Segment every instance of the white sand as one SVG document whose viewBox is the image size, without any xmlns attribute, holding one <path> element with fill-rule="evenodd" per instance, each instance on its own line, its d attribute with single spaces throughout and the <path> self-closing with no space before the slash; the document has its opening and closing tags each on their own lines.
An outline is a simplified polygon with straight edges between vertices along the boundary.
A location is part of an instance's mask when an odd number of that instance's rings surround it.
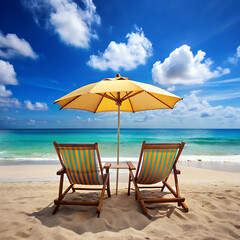
<svg viewBox="0 0 240 240">
<path fill-rule="evenodd" d="M 0 239 L 106 239 L 223 239 L 240 239 L 240 173 L 221 172 L 187 167 L 180 167 L 182 173 L 179 177 L 181 195 L 185 198 L 190 211 L 186 213 L 174 203 L 148 205 L 149 212 L 152 217 L 151 219 L 142 214 L 140 204 L 135 200 L 133 191 L 129 198 L 126 194 L 127 188 L 127 179 L 126 174 L 122 174 L 119 195 L 114 194 L 114 184 L 111 184 L 113 197 L 109 198 L 105 195 L 100 218 L 96 218 L 96 207 L 62 206 L 56 214 L 52 216 L 53 202 L 58 193 L 58 182 L 36 182 L 0 183 Z M 54 178 L 58 166 L 0 166 L 0 180 L 19 181 L 32 179 L 33 181 Z M 97 199 L 99 193 L 94 192 L 86 193 L 70 193 L 68 197 L 72 199 L 77 198 L 86 198 Z M 159 196 L 159 191 L 151 190 L 153 196 Z M 114 181 L 113 175 L 110 180 Z"/>
</svg>

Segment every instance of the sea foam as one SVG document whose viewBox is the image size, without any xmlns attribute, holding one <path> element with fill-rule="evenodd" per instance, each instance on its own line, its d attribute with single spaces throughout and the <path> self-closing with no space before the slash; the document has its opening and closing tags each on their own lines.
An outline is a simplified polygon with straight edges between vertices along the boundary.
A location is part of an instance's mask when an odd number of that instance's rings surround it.
<svg viewBox="0 0 240 240">
<path fill-rule="evenodd" d="M 240 163 L 240 155 L 181 155 L 179 159 L 180 162 L 186 162 L 190 161 L 197 162 L 227 162 Z M 44 162 L 42 163 L 49 161 L 58 163 L 58 161 L 59 161 L 55 155 L 50 154 L 43 157 L 27 157 L 7 158 L 0 158 L 0 161 L 5 163 L 9 162 L 15 162 L 17 165 L 17 162 L 27 162 L 29 163 L 38 161 L 39 162 Z M 139 157 L 133 158 L 135 157 L 120 157 L 119 162 L 122 163 L 129 161 L 136 163 L 139 161 Z M 114 157 L 102 157 L 101 160 L 103 162 L 107 162 L 116 163 L 118 158 Z"/>
</svg>

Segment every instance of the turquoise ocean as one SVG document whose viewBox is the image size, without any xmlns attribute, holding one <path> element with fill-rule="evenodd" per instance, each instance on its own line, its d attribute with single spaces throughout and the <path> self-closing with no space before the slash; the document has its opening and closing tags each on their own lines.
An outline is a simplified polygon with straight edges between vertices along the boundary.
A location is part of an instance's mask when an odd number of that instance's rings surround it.
<svg viewBox="0 0 240 240">
<path fill-rule="evenodd" d="M 120 134 L 120 161 L 132 160 L 137 163 L 141 147 L 142 141 L 154 143 L 178 143 L 182 141 L 186 143 L 180 161 L 185 162 L 225 162 L 240 163 L 240 129 L 121 129 Z M 19 129 L 17 130 L 0 130 L 0 165 L 31 164 L 54 164 L 58 163 L 57 156 L 53 144 L 53 140 L 62 143 L 91 143 L 98 142 L 101 156 L 104 161 L 116 161 L 117 143 L 117 129 Z"/>
</svg>

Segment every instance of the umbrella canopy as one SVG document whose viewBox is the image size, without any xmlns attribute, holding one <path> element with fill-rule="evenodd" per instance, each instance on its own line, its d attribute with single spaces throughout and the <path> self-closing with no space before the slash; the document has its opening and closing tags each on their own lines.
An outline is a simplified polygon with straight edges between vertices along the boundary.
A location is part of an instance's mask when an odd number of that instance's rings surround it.
<svg viewBox="0 0 240 240">
<path fill-rule="evenodd" d="M 146 110 L 163 109 L 172 109 L 177 102 L 183 99 L 175 95 L 155 86 L 149 84 L 137 82 L 125 77 L 121 77 L 119 73 L 115 78 L 107 78 L 95 83 L 90 84 L 82 87 L 60 98 L 53 103 L 61 104 L 61 109 L 67 108 L 68 109 L 79 109 L 89 111 L 93 113 L 111 111 L 118 111 L 118 136 L 117 159 L 117 164 L 119 164 L 119 145 L 120 111 L 135 112 Z M 116 195 L 118 188 L 118 168 L 117 170 Z"/>
<path fill-rule="evenodd" d="M 61 105 L 61 109 L 65 108 L 72 109 L 80 109 L 88 111 L 95 113 L 99 112 L 112 111 L 118 111 L 118 105 L 121 104 L 121 111 L 136 112 L 145 110 L 162 109 L 172 109 L 177 102 L 182 99 L 182 98 L 175 95 L 155 86 L 149 84 L 133 81 L 126 77 L 122 77 L 118 74 L 115 78 L 108 78 L 104 79 L 99 82 L 87 85 L 76 90 L 70 93 L 55 101 L 54 103 L 57 103 Z"/>
</svg>

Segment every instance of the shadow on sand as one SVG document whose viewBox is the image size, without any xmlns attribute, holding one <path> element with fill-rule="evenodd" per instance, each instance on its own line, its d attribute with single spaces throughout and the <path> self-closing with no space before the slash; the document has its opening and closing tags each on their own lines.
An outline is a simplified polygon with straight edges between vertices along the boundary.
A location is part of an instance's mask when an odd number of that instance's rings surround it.
<svg viewBox="0 0 240 240">
<path fill-rule="evenodd" d="M 105 195 L 100 216 L 101 217 L 97 218 L 96 207 L 88 206 L 66 206 L 68 205 L 61 206 L 56 214 L 52 216 L 52 213 L 54 206 L 53 202 L 39 211 L 28 214 L 29 216 L 33 216 L 39 220 L 44 225 L 50 228 L 57 226 L 59 226 L 75 232 L 75 233 L 80 234 L 87 232 L 97 233 L 98 232 L 108 231 L 117 232 L 131 227 L 137 230 L 141 230 L 157 219 L 166 217 L 170 218 L 173 212 L 179 211 L 182 212 L 182 209 L 177 207 L 177 204 L 148 204 L 147 207 L 149 211 L 148 215 L 143 214 L 140 204 L 135 198 L 134 192 L 129 196 L 127 196 L 126 191 L 121 190 L 118 195 L 119 196 L 113 195 L 110 199 Z M 69 193 L 66 197 L 67 200 L 76 201 L 83 201 L 87 199 L 90 200 L 95 201 L 99 199 L 99 192 L 83 193 L 76 192 L 74 193 Z M 142 191 L 144 197 L 151 195 L 153 197 L 163 197 L 170 194 L 164 192 L 156 191 Z"/>
</svg>

